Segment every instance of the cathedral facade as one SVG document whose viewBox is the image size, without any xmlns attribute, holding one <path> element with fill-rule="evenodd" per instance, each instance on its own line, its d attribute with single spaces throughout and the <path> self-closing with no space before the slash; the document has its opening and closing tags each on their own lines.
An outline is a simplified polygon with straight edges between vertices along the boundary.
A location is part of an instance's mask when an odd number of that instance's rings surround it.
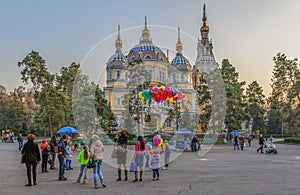
<svg viewBox="0 0 300 195">
<path fill-rule="evenodd" d="M 197 56 L 194 64 L 191 64 L 184 55 L 183 50 L 183 44 L 180 38 L 180 30 L 178 27 L 178 40 L 176 44 L 176 56 L 170 61 L 166 54 L 152 42 L 150 31 L 147 26 L 147 20 L 145 16 L 145 25 L 139 43 L 130 50 L 128 54 L 123 54 L 122 49 L 122 41 L 120 33 L 120 26 L 118 26 L 118 36 L 115 42 L 116 51 L 109 59 L 106 65 L 106 71 L 107 75 L 106 82 L 106 87 L 104 87 L 105 97 L 108 101 L 114 114 L 119 127 L 117 128 L 135 131 L 141 131 L 143 135 L 152 133 L 158 131 L 174 132 L 180 128 L 184 127 L 191 131 L 203 132 L 202 127 L 198 125 L 199 121 L 195 116 L 202 112 L 200 106 L 198 105 L 195 90 L 199 84 L 199 80 L 202 74 L 218 68 L 213 52 L 212 42 L 209 38 L 209 27 L 207 23 L 205 4 L 203 8 L 202 24 L 200 31 L 200 36 L 197 42 Z M 185 94 L 185 98 L 180 101 L 164 101 L 159 103 L 142 101 L 138 97 L 137 93 L 142 90 L 152 86 L 164 87 L 168 86 L 177 89 Z"/>
</svg>

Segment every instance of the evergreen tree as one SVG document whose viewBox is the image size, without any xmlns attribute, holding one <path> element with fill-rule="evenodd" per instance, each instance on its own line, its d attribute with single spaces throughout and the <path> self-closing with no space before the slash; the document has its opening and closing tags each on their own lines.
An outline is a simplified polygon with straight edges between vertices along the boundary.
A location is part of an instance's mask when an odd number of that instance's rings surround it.
<svg viewBox="0 0 300 195">
<path fill-rule="evenodd" d="M 245 85 L 245 81 L 239 82 L 239 73 L 237 72 L 236 71 L 234 66 L 230 64 L 228 60 L 224 59 L 222 62 L 222 66 L 220 70 L 221 72 L 225 87 L 226 93 L 227 102 L 227 106 L 225 120 L 225 124 L 228 128 L 229 132 L 233 130 L 237 130 L 241 129 L 241 125 L 243 121 L 245 118 L 245 105 L 243 102 L 243 88 L 241 88 Z"/>
<path fill-rule="evenodd" d="M 276 117 L 281 119 L 281 126 L 284 126 L 286 134 L 296 135 L 300 133 L 300 117 L 299 113 L 300 95 L 300 67 L 298 63 L 298 59 L 296 58 L 289 60 L 285 54 L 278 53 L 273 59 L 275 65 L 272 74 L 271 84 L 272 90 L 271 95 L 268 100 L 271 109 L 276 110 L 277 115 L 281 115 Z"/>
<path fill-rule="evenodd" d="M 265 126 L 266 125 L 265 118 L 265 112 L 266 112 L 264 108 L 265 106 L 265 99 L 264 101 L 265 95 L 264 97 L 262 86 L 261 88 L 257 82 L 258 81 L 253 81 L 253 82 L 249 84 L 246 90 L 246 105 L 247 103 L 246 111 L 249 115 L 252 121 L 252 134 L 254 130 L 260 130 L 264 131 L 266 129 Z"/>
</svg>

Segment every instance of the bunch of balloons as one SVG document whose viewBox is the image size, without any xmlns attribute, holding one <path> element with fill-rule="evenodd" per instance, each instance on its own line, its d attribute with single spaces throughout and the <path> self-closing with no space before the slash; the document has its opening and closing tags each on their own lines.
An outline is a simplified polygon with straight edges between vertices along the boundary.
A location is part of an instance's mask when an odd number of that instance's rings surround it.
<svg viewBox="0 0 300 195">
<path fill-rule="evenodd" d="M 161 146 L 163 143 L 163 139 L 158 135 L 157 135 L 153 137 L 153 143 L 154 147 Z"/>
<path fill-rule="evenodd" d="M 174 88 L 166 86 L 167 87 L 163 86 L 159 87 L 155 86 L 156 87 L 151 87 L 140 92 L 139 93 L 139 98 L 144 99 L 147 101 L 151 101 L 152 99 L 158 103 L 160 103 L 160 101 L 168 100 L 171 102 L 178 101 L 182 100 L 185 96 L 185 94 L 184 94 L 176 88 Z"/>
</svg>

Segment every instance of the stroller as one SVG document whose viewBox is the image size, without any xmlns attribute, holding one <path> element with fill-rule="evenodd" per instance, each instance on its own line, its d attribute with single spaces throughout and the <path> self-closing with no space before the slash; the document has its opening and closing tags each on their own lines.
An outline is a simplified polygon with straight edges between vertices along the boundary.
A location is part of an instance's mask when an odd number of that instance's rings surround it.
<svg viewBox="0 0 300 195">
<path fill-rule="evenodd" d="M 267 150 L 264 152 L 267 154 L 271 154 L 272 153 L 277 154 L 277 149 L 275 145 L 276 144 L 270 143 L 267 145 Z"/>
</svg>

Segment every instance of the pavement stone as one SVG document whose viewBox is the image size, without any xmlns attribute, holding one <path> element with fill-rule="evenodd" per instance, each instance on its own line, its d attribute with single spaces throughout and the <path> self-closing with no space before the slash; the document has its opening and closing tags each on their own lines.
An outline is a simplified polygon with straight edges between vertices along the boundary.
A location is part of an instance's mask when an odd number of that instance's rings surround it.
<svg viewBox="0 0 300 195">
<path fill-rule="evenodd" d="M 110 157 L 112 146 L 106 146 L 102 170 L 107 187 L 105 188 L 94 189 L 93 177 L 92 170 L 88 169 L 88 185 L 84 185 L 76 183 L 76 179 L 78 175 L 79 164 L 75 153 L 72 163 L 74 170 L 66 171 L 67 181 L 58 181 L 58 170 L 49 170 L 49 173 L 41 173 L 41 168 L 38 164 L 38 172 L 37 181 L 38 185 L 30 187 L 23 187 L 27 182 L 25 165 L 20 164 L 21 155 L 17 148 L 17 143 L 4 143 L 0 142 L 0 194 L 93 194 L 139 194 L 143 195 L 158 194 L 264 194 L 300 194 L 300 146 L 296 145 L 277 145 L 278 151 L 277 155 L 271 155 L 256 153 L 259 144 L 255 141 L 252 148 L 246 147 L 244 151 L 238 150 L 234 151 L 232 146 L 226 145 L 203 146 L 203 150 L 199 153 L 186 152 L 184 153 L 171 153 L 172 161 L 168 170 L 160 170 L 160 181 L 151 181 L 152 177 L 152 170 L 144 172 L 143 182 L 132 183 L 134 173 L 129 173 L 129 181 L 125 181 L 117 182 L 117 170 L 115 166 L 116 159 L 111 159 Z M 128 165 L 130 160 L 132 154 L 128 154 Z"/>
</svg>

